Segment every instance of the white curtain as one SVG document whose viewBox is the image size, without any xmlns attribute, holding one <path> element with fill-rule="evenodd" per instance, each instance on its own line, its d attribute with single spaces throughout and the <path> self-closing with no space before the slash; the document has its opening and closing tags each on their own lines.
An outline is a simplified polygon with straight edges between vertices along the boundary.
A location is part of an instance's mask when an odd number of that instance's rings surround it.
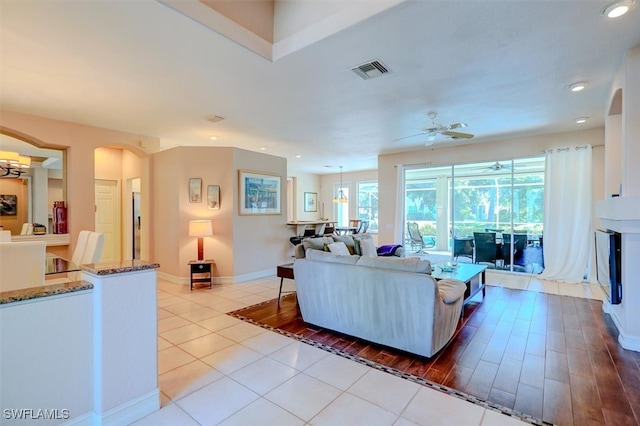
<svg viewBox="0 0 640 426">
<path fill-rule="evenodd" d="M 546 153 L 544 206 L 544 221 L 543 244 L 545 269 L 539 278 L 578 283 L 583 281 L 589 257 L 591 241 L 592 185 L 592 145 L 575 147 L 548 149 Z"/>
<path fill-rule="evenodd" d="M 394 244 L 404 245 L 404 218 L 405 172 L 403 164 L 397 165 L 396 205 L 396 213 L 394 231 Z"/>
</svg>

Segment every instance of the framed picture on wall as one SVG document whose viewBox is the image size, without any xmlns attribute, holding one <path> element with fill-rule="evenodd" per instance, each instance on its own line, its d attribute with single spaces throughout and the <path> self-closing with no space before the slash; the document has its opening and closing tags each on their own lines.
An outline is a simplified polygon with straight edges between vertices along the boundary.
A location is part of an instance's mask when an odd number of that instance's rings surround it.
<svg viewBox="0 0 640 426">
<path fill-rule="evenodd" d="M 189 181 L 189 203 L 202 203 L 202 178 L 191 178 Z"/>
<path fill-rule="evenodd" d="M 17 195 L 0 195 L 0 216 L 17 216 Z"/>
<path fill-rule="evenodd" d="M 209 209 L 214 210 L 220 210 L 220 185 L 209 185 L 207 188 L 207 204 Z"/>
<path fill-rule="evenodd" d="M 239 170 L 239 215 L 258 215 L 281 214 L 281 209 L 280 201 L 281 199 L 281 177 L 277 175 L 248 171 Z"/>
<path fill-rule="evenodd" d="M 317 193 L 313 192 L 305 192 L 304 195 L 304 211 L 307 212 L 317 212 Z"/>
</svg>

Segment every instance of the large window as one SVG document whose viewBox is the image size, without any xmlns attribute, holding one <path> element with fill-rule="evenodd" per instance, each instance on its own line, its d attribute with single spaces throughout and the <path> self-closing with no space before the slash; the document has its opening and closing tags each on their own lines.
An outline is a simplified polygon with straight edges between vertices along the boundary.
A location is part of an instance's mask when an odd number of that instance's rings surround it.
<svg viewBox="0 0 640 426">
<path fill-rule="evenodd" d="M 358 219 L 369 221 L 369 227 L 367 232 L 378 232 L 378 183 L 374 181 L 370 181 L 368 182 L 358 182 L 358 198 L 357 211 Z"/>
<path fill-rule="evenodd" d="M 417 222 L 422 235 L 436 236 L 436 246 L 433 251 L 444 253 L 454 250 L 454 236 L 459 239 L 473 238 L 474 232 L 495 232 L 499 243 L 505 246 L 505 253 L 497 253 L 498 259 L 496 267 L 527 272 L 541 272 L 543 265 L 541 239 L 543 223 L 544 157 L 531 158 L 440 167 L 407 169 L 405 173 L 405 221 Z M 519 241 L 526 240 L 527 251 L 524 259 L 515 259 L 515 255 L 521 255 L 522 250 L 512 250 L 506 243 L 515 243 L 516 237 Z M 502 241 L 503 234 L 510 240 Z M 473 259 L 473 253 L 466 253 Z M 535 254 L 533 248 L 540 249 Z"/>
</svg>

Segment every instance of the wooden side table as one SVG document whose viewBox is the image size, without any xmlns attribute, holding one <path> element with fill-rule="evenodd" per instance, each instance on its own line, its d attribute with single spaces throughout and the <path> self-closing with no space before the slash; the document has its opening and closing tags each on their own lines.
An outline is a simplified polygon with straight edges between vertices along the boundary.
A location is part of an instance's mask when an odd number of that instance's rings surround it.
<svg viewBox="0 0 640 426">
<path fill-rule="evenodd" d="M 207 283 L 210 290 L 212 287 L 212 265 L 215 263 L 214 260 L 209 259 L 200 261 L 194 260 L 188 262 L 190 269 L 190 290 L 193 290 L 194 284 Z"/>
<path fill-rule="evenodd" d="M 283 292 L 282 290 L 283 282 L 284 278 L 294 279 L 293 262 L 288 264 L 280 265 L 277 266 L 277 277 L 281 278 L 278 297 L 278 307 L 280 304 L 280 297 Z M 286 291 L 284 293 L 292 293 L 295 291 Z"/>
</svg>

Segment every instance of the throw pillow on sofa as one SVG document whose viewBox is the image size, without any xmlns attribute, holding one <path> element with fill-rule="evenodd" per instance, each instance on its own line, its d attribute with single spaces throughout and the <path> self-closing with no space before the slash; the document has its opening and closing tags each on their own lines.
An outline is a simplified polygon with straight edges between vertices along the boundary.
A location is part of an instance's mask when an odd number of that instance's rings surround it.
<svg viewBox="0 0 640 426">
<path fill-rule="evenodd" d="M 333 242 L 335 243 L 328 244 L 328 247 L 330 252 L 340 256 L 350 256 L 352 253 L 348 250 L 347 245 L 343 242 Z"/>
<path fill-rule="evenodd" d="M 318 250 L 307 250 L 306 260 L 325 262 L 334 263 L 349 264 L 353 265 L 357 262 L 360 257 L 358 256 L 339 256 L 335 254 L 330 252 L 326 252 Z"/>
<path fill-rule="evenodd" d="M 356 251 L 354 239 L 352 235 L 333 235 L 332 237 L 335 242 L 342 242 L 346 245 L 348 250 L 349 250 L 350 254 L 356 254 L 360 255 L 361 254 L 356 252 Z"/>
<path fill-rule="evenodd" d="M 361 242 L 363 240 L 373 240 L 371 234 L 367 233 L 363 233 L 361 234 L 355 234 L 351 236 L 353 240 L 354 244 L 355 254 L 360 255 L 362 255 Z"/>
<path fill-rule="evenodd" d="M 375 244 L 375 242 L 371 239 L 362 239 L 360 242 L 361 249 L 362 253 L 362 256 L 367 257 L 376 257 L 378 256 L 377 251 Z"/>
<path fill-rule="evenodd" d="M 324 251 L 325 244 L 330 244 L 334 242 L 333 238 L 329 237 L 320 237 L 316 238 L 305 238 L 302 243 L 305 249 L 309 249 L 322 250 Z"/>
</svg>

